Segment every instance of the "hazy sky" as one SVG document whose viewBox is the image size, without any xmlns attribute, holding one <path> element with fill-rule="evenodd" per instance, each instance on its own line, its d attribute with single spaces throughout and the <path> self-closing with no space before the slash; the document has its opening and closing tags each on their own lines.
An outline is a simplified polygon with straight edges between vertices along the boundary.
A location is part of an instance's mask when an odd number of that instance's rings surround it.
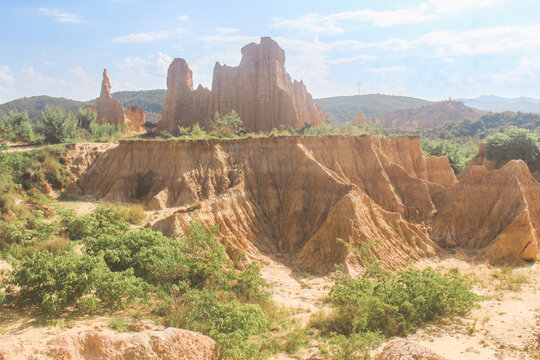
<svg viewBox="0 0 540 360">
<path fill-rule="evenodd" d="M 140 0 L 90 1 L 42 1 L 0 0 L 0 104 L 19 97 L 44 94 L 86 100 L 99 96 L 102 69 L 107 67 L 114 91 L 165 88 L 167 67 L 175 56 L 185 58 L 193 71 L 195 84 L 210 86 L 215 61 L 235 66 L 240 61 L 240 47 L 263 36 L 271 36 L 285 49 L 287 70 L 295 79 L 302 79 L 314 97 L 357 94 L 357 82 L 361 81 L 361 93 L 381 93 L 414 96 L 432 100 L 493 94 L 507 97 L 540 96 L 540 0 L 505 0 L 329 1 L 304 0 L 240 1 L 144 1 Z"/>
</svg>

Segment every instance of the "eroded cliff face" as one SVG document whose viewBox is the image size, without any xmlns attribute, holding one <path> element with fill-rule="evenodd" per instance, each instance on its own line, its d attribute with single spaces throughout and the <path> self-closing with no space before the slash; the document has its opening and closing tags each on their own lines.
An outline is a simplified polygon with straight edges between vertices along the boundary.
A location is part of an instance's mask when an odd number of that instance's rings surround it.
<svg viewBox="0 0 540 360">
<path fill-rule="evenodd" d="M 137 106 L 128 105 L 126 109 L 126 116 L 127 120 L 131 123 L 133 131 L 140 133 L 145 131 L 144 126 L 146 122 L 146 117 L 143 109 Z"/>
<path fill-rule="evenodd" d="M 111 124 L 122 125 L 126 120 L 124 113 L 123 106 L 121 100 L 113 99 L 111 95 L 111 85 L 109 79 L 106 68 L 103 73 L 102 87 L 101 90 L 100 97 L 96 99 L 95 105 L 95 109 L 97 116 L 96 120 L 98 123 L 102 123 L 106 122 Z"/>
<path fill-rule="evenodd" d="M 191 126 L 196 123 L 208 129 L 215 113 L 225 114 L 234 109 L 239 113 L 247 130 L 252 132 L 269 131 L 282 125 L 289 127 L 298 127 L 306 123 L 317 125 L 324 121 L 325 117 L 321 110 L 314 102 L 303 82 L 292 81 L 285 68 L 285 53 L 276 42 L 267 37 L 262 37 L 260 44 L 251 43 L 242 48 L 242 59 L 238 67 L 232 67 L 216 63 L 213 75 L 212 90 L 200 86 L 193 91 L 193 73 L 184 59 L 175 59 L 169 67 L 167 81 L 167 93 L 162 117 L 158 125 L 158 131 L 166 130 L 173 134 L 178 133 L 178 126 Z"/>
<path fill-rule="evenodd" d="M 342 137 L 289 137 L 218 141 L 127 141 L 104 153 L 78 181 L 78 191 L 91 197 L 114 201 L 144 202 L 150 209 L 170 209 L 168 215 L 152 224 L 152 228 L 171 234 L 182 231 L 191 220 L 198 219 L 207 225 L 219 224 L 219 231 L 233 257 L 240 250 L 253 259 L 278 258 L 298 268 L 319 273 L 331 271 L 335 263 L 343 263 L 351 272 L 358 269 L 358 257 L 344 245 L 336 243 L 338 238 L 358 248 L 368 239 L 377 240 L 372 253 L 391 267 L 403 264 L 409 260 L 434 255 L 440 246 L 478 249 L 494 262 L 503 259 L 518 261 L 537 258 L 538 249 L 537 231 L 540 227 L 540 186 L 519 162 L 508 164 L 509 168 L 497 172 L 478 166 L 457 180 L 446 158 L 424 157 L 418 136 L 401 138 Z"/>
<path fill-rule="evenodd" d="M 432 238 L 444 247 L 454 247 L 481 250 L 491 262 L 495 263 L 507 261 L 534 260 L 538 259 L 538 231 L 540 231 L 540 184 L 535 180 L 524 162 L 520 160 L 512 160 L 498 170 L 490 170 L 485 166 L 470 165 L 459 177 L 459 183 L 444 193 L 439 200 L 439 213 L 435 221 L 431 232 Z"/>
</svg>

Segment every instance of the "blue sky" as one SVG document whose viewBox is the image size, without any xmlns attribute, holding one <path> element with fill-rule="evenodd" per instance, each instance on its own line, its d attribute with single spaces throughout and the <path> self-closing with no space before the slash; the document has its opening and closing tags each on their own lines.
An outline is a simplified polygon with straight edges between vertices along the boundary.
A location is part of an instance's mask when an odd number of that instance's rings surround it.
<svg viewBox="0 0 540 360">
<path fill-rule="evenodd" d="M 361 81 L 361 93 L 381 93 L 413 96 L 433 100 L 494 94 L 507 97 L 540 96 L 540 0 L 506 0 L 326 1 L 309 0 L 237 1 L 144 1 L 140 0 L 90 1 L 25 1 L 1 0 L 0 8 L 0 103 L 24 96 L 47 95 L 86 100 L 99 96 L 102 69 L 107 67 L 114 91 L 165 88 L 167 67 L 174 57 L 184 57 L 193 71 L 195 83 L 210 87 L 213 68 L 216 61 L 235 66 L 240 61 L 240 47 L 263 36 L 271 36 L 286 50 L 286 68 L 293 78 L 302 79 L 314 97 L 357 94 L 357 82 Z"/>
</svg>

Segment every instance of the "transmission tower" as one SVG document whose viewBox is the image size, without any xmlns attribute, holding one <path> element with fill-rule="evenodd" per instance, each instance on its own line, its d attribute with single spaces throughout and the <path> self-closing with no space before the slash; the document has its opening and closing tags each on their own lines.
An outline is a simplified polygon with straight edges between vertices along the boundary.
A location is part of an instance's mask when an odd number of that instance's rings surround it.
<svg viewBox="0 0 540 360">
<path fill-rule="evenodd" d="M 362 82 L 361 81 L 357 81 L 357 95 L 360 95 L 361 93 L 361 86 Z"/>
</svg>

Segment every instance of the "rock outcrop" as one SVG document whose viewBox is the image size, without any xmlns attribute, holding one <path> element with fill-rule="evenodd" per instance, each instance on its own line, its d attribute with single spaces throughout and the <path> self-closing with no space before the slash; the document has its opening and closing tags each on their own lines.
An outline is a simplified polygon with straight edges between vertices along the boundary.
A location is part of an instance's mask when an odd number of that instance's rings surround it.
<svg viewBox="0 0 540 360">
<path fill-rule="evenodd" d="M 95 110 L 97 114 L 96 122 L 101 123 L 108 123 L 118 125 L 122 125 L 126 120 L 124 113 L 123 106 L 121 100 L 113 99 L 111 95 L 111 85 L 109 79 L 106 68 L 103 73 L 103 78 L 101 92 L 100 97 L 96 99 L 95 106 Z"/>
<path fill-rule="evenodd" d="M 478 119 L 481 115 L 480 113 L 458 101 L 444 101 L 435 103 L 432 105 L 424 106 L 416 109 L 406 110 L 399 110 L 390 112 L 379 117 L 378 121 L 383 126 L 389 128 L 416 129 L 431 128 L 442 125 L 447 122 L 452 121 L 461 121 L 465 119 L 474 120 Z"/>
<path fill-rule="evenodd" d="M 121 334 L 103 329 L 88 329 L 84 330 L 74 329 L 65 331 L 54 337 L 43 346 L 31 346 L 20 344 L 5 346 L 0 345 L 0 359 L 10 360 L 27 359 L 54 359 L 73 360 L 98 359 L 102 360 L 111 359 L 156 359 L 179 360 L 216 360 L 220 359 L 218 346 L 212 339 L 199 333 L 173 328 L 169 328 L 161 331 L 154 331 L 148 330 L 131 334 Z"/>
<path fill-rule="evenodd" d="M 232 67 L 216 63 L 213 75 L 212 90 L 200 86 L 193 91 L 193 75 L 185 60 L 177 58 L 169 67 L 167 81 L 167 92 L 162 117 L 158 125 L 158 131 L 166 130 L 176 135 L 179 126 L 190 126 L 197 123 L 208 129 L 216 111 L 223 115 L 233 110 L 237 111 L 242 119 L 247 130 L 252 132 L 269 131 L 282 125 L 288 127 L 298 127 L 306 123 L 317 125 L 324 121 L 325 117 L 321 110 L 314 102 L 302 81 L 292 81 L 285 68 L 285 53 L 273 39 L 264 36 L 259 44 L 251 43 L 242 48 L 242 59 L 238 67 Z"/>
<path fill-rule="evenodd" d="M 433 175 L 419 145 L 419 139 L 406 137 L 381 140 L 369 137 L 326 137 L 318 138 L 288 137 L 222 141 L 166 141 L 123 142 L 101 159 L 77 182 L 82 193 L 112 201 L 140 201 L 155 209 L 178 208 L 174 214 L 153 224 L 154 229 L 169 233 L 180 232 L 195 215 L 193 210 L 197 204 L 197 218 L 209 225 L 219 223 L 221 236 L 235 249 L 257 259 L 281 253 L 299 267 L 316 272 L 325 272 L 333 268 L 334 263 L 344 263 L 354 270 L 356 261 L 336 239 L 340 238 L 358 247 L 367 239 L 378 239 L 382 241 L 373 251 L 390 264 L 402 264 L 410 259 L 433 255 L 436 247 L 428 237 L 422 221 L 433 217 L 436 211 L 431 198 L 431 192 L 441 191 L 456 179 L 448 164 L 446 173 L 449 179 L 442 179 L 441 168 Z"/>
<path fill-rule="evenodd" d="M 146 119 L 145 115 L 144 110 L 137 106 L 128 105 L 126 109 L 126 117 L 131 124 L 133 131 L 139 133 L 144 132 L 144 124 L 146 123 Z"/>
<path fill-rule="evenodd" d="M 375 360 L 444 360 L 446 359 L 434 353 L 430 350 L 418 344 L 402 339 L 397 339 L 389 342 L 383 349 L 381 353 Z"/>
<path fill-rule="evenodd" d="M 476 249 L 482 252 L 493 263 L 510 261 L 517 262 L 524 260 L 537 260 L 540 228 L 540 184 L 534 179 L 525 163 L 520 160 L 512 160 L 499 169 L 490 171 L 486 166 L 469 165 L 459 177 L 459 182 L 440 196 L 437 206 L 439 210 L 431 231 L 432 238 L 444 247 L 455 248 Z"/>
<path fill-rule="evenodd" d="M 347 269 L 354 272 L 358 269 L 358 257 L 336 242 L 339 238 L 357 248 L 368 239 L 380 241 L 373 247 L 373 254 L 390 266 L 397 266 L 411 259 L 434 255 L 440 247 L 473 249 L 493 262 L 538 259 L 538 231 L 540 227 L 540 187 L 523 162 L 511 162 L 501 169 L 491 171 L 482 166 L 472 166 L 456 179 L 447 158 L 426 157 L 422 152 L 418 136 L 401 138 L 343 137 L 300 137 L 262 138 L 222 141 L 126 141 L 99 157 L 77 183 L 77 193 L 110 201 L 141 202 L 151 209 L 158 210 L 167 209 L 166 216 L 151 224 L 154 229 L 169 234 L 181 232 L 191 220 L 198 219 L 208 226 L 219 224 L 220 237 L 227 243 L 231 256 L 242 250 L 251 259 L 263 260 L 277 256 L 297 268 L 319 273 L 331 271 L 335 263 L 345 264 Z"/>
</svg>

